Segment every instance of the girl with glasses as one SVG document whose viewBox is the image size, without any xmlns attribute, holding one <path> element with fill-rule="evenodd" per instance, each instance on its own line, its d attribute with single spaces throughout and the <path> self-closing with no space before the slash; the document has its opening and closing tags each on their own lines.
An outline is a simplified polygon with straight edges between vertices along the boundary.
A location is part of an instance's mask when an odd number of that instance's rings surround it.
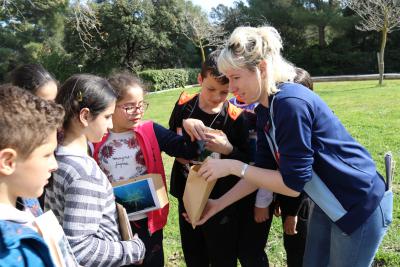
<svg viewBox="0 0 400 267">
<path fill-rule="evenodd" d="M 198 146 L 196 142 L 186 143 L 182 137 L 158 124 L 151 121 L 141 121 L 148 104 L 144 100 L 145 91 L 142 82 L 136 77 L 128 73 L 119 73 L 109 78 L 109 82 L 117 93 L 116 109 L 112 117 L 113 127 L 100 143 L 94 144 L 94 157 L 111 182 L 120 181 L 150 173 L 161 174 L 166 189 L 165 173 L 161 155 L 162 150 L 171 156 L 192 159 L 196 158 L 198 154 Z M 138 234 L 145 244 L 146 250 L 145 258 L 142 266 L 164 266 L 163 242 L 163 228 L 167 221 L 169 206 L 167 205 L 159 209 L 138 215 L 129 218 L 132 230 Z"/>
</svg>

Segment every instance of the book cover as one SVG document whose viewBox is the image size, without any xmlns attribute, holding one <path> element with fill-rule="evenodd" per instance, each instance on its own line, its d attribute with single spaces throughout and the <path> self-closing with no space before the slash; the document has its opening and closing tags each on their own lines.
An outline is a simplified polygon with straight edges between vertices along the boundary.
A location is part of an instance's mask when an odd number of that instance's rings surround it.
<svg viewBox="0 0 400 267">
<path fill-rule="evenodd" d="M 127 183 L 119 184 L 114 184 L 113 187 L 115 197 L 117 203 L 121 204 L 125 209 L 128 215 L 129 220 L 133 220 L 136 215 L 144 213 L 161 208 L 160 207 L 160 204 L 153 181 L 152 177 L 146 177 L 148 178 L 138 180 L 136 179 L 130 179 L 123 182 Z"/>
</svg>

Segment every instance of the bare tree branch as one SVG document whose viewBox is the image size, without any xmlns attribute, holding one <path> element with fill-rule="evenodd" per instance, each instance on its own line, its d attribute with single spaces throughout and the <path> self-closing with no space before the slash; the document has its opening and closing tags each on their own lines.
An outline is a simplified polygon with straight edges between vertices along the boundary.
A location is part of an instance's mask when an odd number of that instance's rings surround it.
<svg viewBox="0 0 400 267">
<path fill-rule="evenodd" d="M 1 13 L 6 14 L 8 15 L 6 17 L 10 18 L 10 20 L 18 20 L 15 18 L 20 17 L 21 17 L 22 20 L 25 20 L 23 13 L 18 7 L 12 0 L 0 0 L 1 10 L 0 8 Z M 33 6 L 35 5 L 29 0 L 29 3 Z"/>
<path fill-rule="evenodd" d="M 400 27 L 400 2 L 397 0 L 346 0 L 342 2 L 358 14 L 362 19 L 361 23 L 356 28 L 361 31 L 376 31 L 381 32 L 385 27 L 389 33 L 396 29 Z"/>
<path fill-rule="evenodd" d="M 384 55 L 387 38 L 388 33 L 400 28 L 400 4 L 399 0 L 342 0 L 343 4 L 347 6 L 359 15 L 362 19 L 360 24 L 355 27 L 361 31 L 376 31 L 381 33 L 381 39 L 380 50 L 377 55 L 378 56 L 379 78 L 379 85 L 382 85 L 383 81 L 384 67 Z"/>
<path fill-rule="evenodd" d="M 104 40 L 101 34 L 99 29 L 101 25 L 94 10 L 87 4 L 82 2 L 78 0 L 71 6 L 72 14 L 72 18 L 71 16 L 70 21 L 74 26 L 74 27 L 77 32 L 81 42 L 85 50 L 88 48 L 93 49 L 97 48 L 91 45 L 92 41 L 95 37 L 94 33 Z"/>
<path fill-rule="evenodd" d="M 186 9 L 184 15 L 184 19 L 182 27 L 182 34 L 197 47 L 200 48 L 202 55 L 202 60 L 205 61 L 205 55 L 204 48 L 209 47 L 222 45 L 223 39 L 226 33 L 221 26 L 211 24 L 208 20 L 207 16 L 201 13 L 197 13 Z"/>
</svg>

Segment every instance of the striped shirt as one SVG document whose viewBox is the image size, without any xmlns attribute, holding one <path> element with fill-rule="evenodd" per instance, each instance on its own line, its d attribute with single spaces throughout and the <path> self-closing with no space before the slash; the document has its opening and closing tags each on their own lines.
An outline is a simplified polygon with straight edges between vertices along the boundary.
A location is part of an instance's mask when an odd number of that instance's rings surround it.
<svg viewBox="0 0 400 267">
<path fill-rule="evenodd" d="M 129 241 L 122 241 L 119 233 L 116 206 L 112 187 L 107 178 L 92 158 L 84 154 L 80 154 L 60 145 L 55 153 L 59 168 L 53 174 L 53 183 L 46 191 L 45 210 L 52 210 L 62 226 L 78 262 L 83 266 L 120 266 L 135 263 L 144 258 L 145 250 L 144 244 L 139 238 Z"/>
</svg>

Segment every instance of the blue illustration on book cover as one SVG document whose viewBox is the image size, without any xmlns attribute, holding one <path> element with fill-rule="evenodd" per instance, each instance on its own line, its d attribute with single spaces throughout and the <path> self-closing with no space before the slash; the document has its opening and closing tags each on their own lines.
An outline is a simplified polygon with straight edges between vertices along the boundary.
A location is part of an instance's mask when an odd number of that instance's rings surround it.
<svg viewBox="0 0 400 267">
<path fill-rule="evenodd" d="M 161 208 L 160 207 L 159 201 L 156 193 L 154 184 L 151 178 L 140 180 L 134 181 L 122 185 L 114 186 L 114 193 L 117 203 L 121 204 L 126 210 L 128 214 L 129 219 L 133 218 L 137 215 Z"/>
</svg>

